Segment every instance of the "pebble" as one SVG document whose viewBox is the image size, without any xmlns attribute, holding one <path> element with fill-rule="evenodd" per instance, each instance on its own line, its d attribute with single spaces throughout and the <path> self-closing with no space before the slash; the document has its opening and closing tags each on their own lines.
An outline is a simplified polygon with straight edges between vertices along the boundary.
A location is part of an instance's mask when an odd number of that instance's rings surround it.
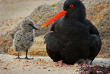
<svg viewBox="0 0 110 74">
<path fill-rule="evenodd" d="M 50 71 L 49 69 L 48 71 Z"/>
<path fill-rule="evenodd" d="M 47 67 L 43 67 L 43 69 L 47 69 Z"/>
</svg>

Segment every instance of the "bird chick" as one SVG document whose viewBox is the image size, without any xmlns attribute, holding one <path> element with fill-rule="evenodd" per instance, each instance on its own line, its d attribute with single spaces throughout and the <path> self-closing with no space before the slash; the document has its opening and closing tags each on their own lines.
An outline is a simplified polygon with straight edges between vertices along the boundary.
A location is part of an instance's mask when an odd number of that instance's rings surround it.
<svg viewBox="0 0 110 74">
<path fill-rule="evenodd" d="M 29 59 L 27 55 L 28 53 L 29 48 L 30 49 L 34 42 L 35 35 L 34 34 L 34 29 L 37 30 L 38 30 L 35 26 L 34 22 L 30 19 L 26 19 L 22 21 L 20 25 L 21 30 L 17 31 L 15 35 L 14 36 L 13 43 L 14 49 L 18 54 L 17 60 L 18 59 L 20 59 L 19 55 L 20 51 L 26 51 L 26 55 L 25 59 Z"/>
</svg>

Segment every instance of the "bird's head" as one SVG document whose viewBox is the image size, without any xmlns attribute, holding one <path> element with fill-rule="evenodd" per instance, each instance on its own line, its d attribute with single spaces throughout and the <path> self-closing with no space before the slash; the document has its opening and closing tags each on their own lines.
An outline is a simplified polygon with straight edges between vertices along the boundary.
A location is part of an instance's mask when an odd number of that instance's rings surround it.
<svg viewBox="0 0 110 74">
<path fill-rule="evenodd" d="M 79 0 L 66 0 L 64 3 L 63 10 L 56 15 L 51 19 L 45 23 L 45 24 L 41 26 L 42 28 L 53 22 L 59 18 L 63 16 L 68 17 L 72 19 L 81 20 L 85 19 L 86 15 L 85 7 L 81 1 Z"/>
<path fill-rule="evenodd" d="M 21 25 L 20 25 L 23 30 L 34 30 L 32 29 L 38 30 L 36 27 L 34 22 L 30 19 L 26 19 L 22 21 Z"/>
</svg>

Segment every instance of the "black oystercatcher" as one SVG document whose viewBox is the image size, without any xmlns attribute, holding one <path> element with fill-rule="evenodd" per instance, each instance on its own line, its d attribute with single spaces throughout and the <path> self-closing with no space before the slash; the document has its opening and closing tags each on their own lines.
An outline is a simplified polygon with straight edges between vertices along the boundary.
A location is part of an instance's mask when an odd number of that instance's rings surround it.
<svg viewBox="0 0 110 74">
<path fill-rule="evenodd" d="M 86 11 L 85 7 L 81 1 L 79 0 L 66 0 L 64 4 L 63 10 L 55 16 L 50 20 L 43 25 L 42 24 L 42 28 L 51 23 L 54 21 L 56 21 L 55 22 L 51 28 L 50 32 L 49 32 L 45 35 L 45 39 L 46 47 L 47 52 L 51 59 L 53 59 L 54 62 L 57 62 L 61 60 L 60 64 L 64 65 L 64 63 L 69 64 L 73 64 L 82 60 L 87 60 L 91 61 L 90 64 L 92 64 L 92 62 L 94 59 L 98 54 L 101 48 L 101 41 L 98 30 L 97 29 L 87 18 L 86 20 Z"/>
</svg>

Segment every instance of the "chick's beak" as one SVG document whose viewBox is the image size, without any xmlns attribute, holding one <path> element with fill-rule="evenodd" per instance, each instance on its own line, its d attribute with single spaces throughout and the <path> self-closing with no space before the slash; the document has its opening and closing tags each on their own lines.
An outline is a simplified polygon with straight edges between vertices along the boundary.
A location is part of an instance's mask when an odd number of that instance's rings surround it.
<svg viewBox="0 0 110 74">
<path fill-rule="evenodd" d="M 56 20 L 65 15 L 66 15 L 67 11 L 62 10 L 61 12 L 60 12 L 48 21 L 44 24 L 40 27 L 43 28 Z"/>
<path fill-rule="evenodd" d="M 33 29 L 38 30 L 34 25 L 30 24 Z"/>
</svg>

